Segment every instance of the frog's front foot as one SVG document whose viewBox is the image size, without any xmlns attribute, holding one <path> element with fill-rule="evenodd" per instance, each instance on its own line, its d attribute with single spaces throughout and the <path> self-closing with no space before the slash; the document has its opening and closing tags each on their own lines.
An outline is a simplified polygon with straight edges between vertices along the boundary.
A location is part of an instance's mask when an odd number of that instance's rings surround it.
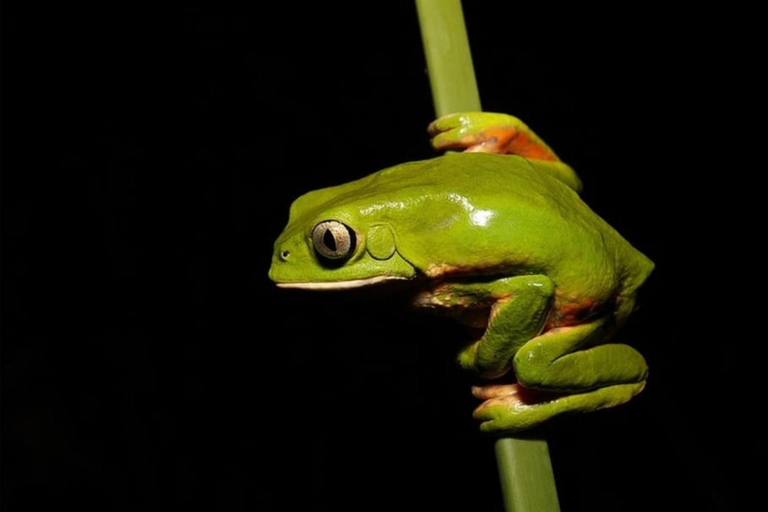
<svg viewBox="0 0 768 512">
<path fill-rule="evenodd" d="M 514 154 L 529 158 L 559 162 L 559 158 L 555 154 L 539 137 L 518 118 L 504 114 L 480 112 L 466 112 L 444 116 L 431 123 L 428 128 L 433 147 L 439 151 L 452 150 L 463 150 L 467 152 L 479 152 L 501 154 Z"/>
</svg>

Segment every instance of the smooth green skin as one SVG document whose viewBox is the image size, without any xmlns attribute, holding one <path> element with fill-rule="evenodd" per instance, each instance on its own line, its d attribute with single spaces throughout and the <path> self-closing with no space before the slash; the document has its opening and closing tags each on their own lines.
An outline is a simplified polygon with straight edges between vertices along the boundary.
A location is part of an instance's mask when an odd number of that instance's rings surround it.
<svg viewBox="0 0 768 512">
<path fill-rule="evenodd" d="M 560 413 L 600 409 L 624 403 L 644 388 L 648 367 L 640 354 L 627 345 L 604 343 L 633 310 L 637 290 L 653 270 L 653 263 L 634 248 L 579 198 L 580 181 L 564 163 L 525 159 L 519 156 L 465 152 L 394 166 L 349 183 L 306 193 L 292 204 L 288 225 L 276 241 L 270 276 L 279 286 L 315 289 L 367 286 L 394 279 L 415 280 L 420 291 L 415 298 L 416 306 L 445 309 L 467 323 L 486 327 L 483 336 L 460 353 L 459 364 L 489 379 L 514 371 L 519 385 L 477 387 L 475 395 L 486 400 L 474 413 L 484 431 L 516 432 L 535 426 Z M 538 140 L 518 119 L 500 114 L 470 113 L 442 118 L 435 147 L 458 146 L 489 127 L 513 123 Z M 329 265 L 313 248 L 311 234 L 315 224 L 335 219 L 354 229 L 358 242 L 354 254 L 347 260 Z M 556 395 L 529 391 L 542 390 Z"/>
</svg>

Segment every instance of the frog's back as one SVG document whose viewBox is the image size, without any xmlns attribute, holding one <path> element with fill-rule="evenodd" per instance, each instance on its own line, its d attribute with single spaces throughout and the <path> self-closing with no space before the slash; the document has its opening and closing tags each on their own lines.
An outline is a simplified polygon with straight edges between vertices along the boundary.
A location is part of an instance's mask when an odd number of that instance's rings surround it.
<svg viewBox="0 0 768 512">
<path fill-rule="evenodd" d="M 370 191 L 379 196 L 391 192 L 398 193 L 405 189 L 417 190 L 423 188 L 423 194 L 432 195 L 455 191 L 460 194 L 490 197 L 503 197 L 517 205 L 524 203 L 535 203 L 538 208 L 547 208 L 547 201 L 541 201 L 541 196 L 548 196 L 560 203 L 582 203 L 573 189 L 572 180 L 566 179 L 548 162 L 533 162 L 517 155 L 500 155 L 480 153 L 450 153 L 443 156 L 427 160 L 406 163 L 385 169 L 350 184 L 354 195 Z"/>
<path fill-rule="evenodd" d="M 553 279 L 561 291 L 601 298 L 611 295 L 632 295 L 653 268 L 653 264 L 583 202 L 573 189 L 548 171 L 546 162 L 532 162 L 517 156 L 470 153 L 456 153 L 425 161 L 406 164 L 385 170 L 375 177 L 379 194 L 392 186 L 392 193 L 410 198 L 411 207 L 402 210 L 403 222 L 407 217 L 421 219 L 417 226 L 411 221 L 407 230 L 401 230 L 405 255 L 429 274 L 430 269 L 496 273 L 545 273 Z"/>
</svg>

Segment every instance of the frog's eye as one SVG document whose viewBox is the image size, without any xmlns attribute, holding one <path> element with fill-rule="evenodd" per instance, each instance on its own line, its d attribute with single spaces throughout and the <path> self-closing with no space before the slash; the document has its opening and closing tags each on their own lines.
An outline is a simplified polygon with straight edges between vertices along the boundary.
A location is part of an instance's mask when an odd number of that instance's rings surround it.
<svg viewBox="0 0 768 512">
<path fill-rule="evenodd" d="M 342 223 L 334 220 L 329 220 L 318 223 L 314 228 L 312 234 L 313 245 L 318 253 L 325 258 L 333 260 L 338 260 L 346 258 L 350 256 L 354 253 L 356 246 L 357 238 L 354 230 Z"/>
</svg>

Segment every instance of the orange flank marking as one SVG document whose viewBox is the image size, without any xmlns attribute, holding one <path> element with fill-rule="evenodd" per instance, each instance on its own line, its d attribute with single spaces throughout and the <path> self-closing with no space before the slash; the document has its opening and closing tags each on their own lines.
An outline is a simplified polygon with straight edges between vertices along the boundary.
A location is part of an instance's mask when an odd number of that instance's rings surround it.
<svg viewBox="0 0 768 512">
<path fill-rule="evenodd" d="M 554 312 L 547 323 L 547 330 L 558 327 L 563 327 L 581 324 L 600 311 L 603 307 L 604 303 L 588 298 L 580 300 L 574 299 L 573 301 L 563 302 L 558 298 L 556 301 Z"/>
<path fill-rule="evenodd" d="M 578 315 L 582 311 L 591 309 L 595 302 L 591 299 L 584 299 L 583 301 L 576 303 L 569 303 L 561 305 L 560 312 L 566 317 Z"/>
<path fill-rule="evenodd" d="M 528 158 L 559 162 L 560 160 L 549 148 L 533 138 L 528 133 L 519 131 L 513 128 L 489 128 L 483 132 L 482 137 L 485 140 L 496 139 L 495 145 L 498 151 L 503 154 L 513 154 L 522 156 Z"/>
</svg>

